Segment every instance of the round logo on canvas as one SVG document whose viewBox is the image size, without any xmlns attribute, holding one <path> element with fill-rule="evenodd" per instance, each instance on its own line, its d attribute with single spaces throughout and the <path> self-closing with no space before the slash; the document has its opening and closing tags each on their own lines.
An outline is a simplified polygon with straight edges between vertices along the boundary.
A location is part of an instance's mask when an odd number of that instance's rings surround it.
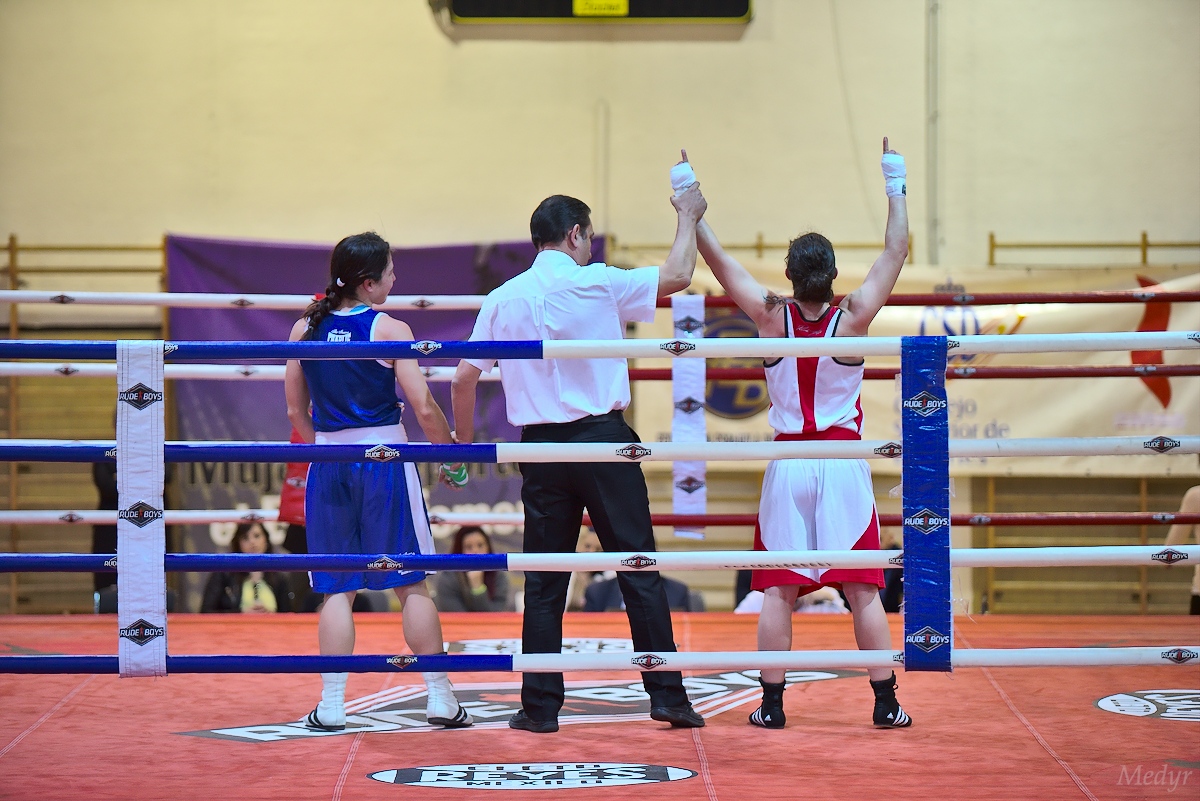
<svg viewBox="0 0 1200 801">
<path fill-rule="evenodd" d="M 483 790 L 558 789 L 638 785 L 685 780 L 698 775 L 693 771 L 679 767 L 628 763 L 526 763 L 446 765 L 385 770 L 369 774 L 369 778 L 386 783 L 422 787 L 457 788 Z"/>
<path fill-rule="evenodd" d="M 1147 690 L 1116 694 L 1104 697 L 1096 702 L 1097 707 L 1108 712 L 1137 717 L 1152 717 L 1170 720 L 1200 722 L 1200 690 L 1192 689 L 1171 689 L 1169 690 Z"/>
</svg>

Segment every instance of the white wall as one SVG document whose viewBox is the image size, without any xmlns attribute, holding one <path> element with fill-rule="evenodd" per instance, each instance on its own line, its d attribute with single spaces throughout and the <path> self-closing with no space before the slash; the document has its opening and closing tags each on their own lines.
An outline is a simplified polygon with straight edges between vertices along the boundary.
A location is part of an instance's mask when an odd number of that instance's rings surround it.
<svg viewBox="0 0 1200 801">
<path fill-rule="evenodd" d="M 876 157 L 883 134 L 909 157 L 911 210 L 918 260 L 925 260 L 925 3 L 920 0 L 757 0 L 755 21 L 734 41 L 450 41 L 420 0 L 4 0 L 0 4 L 0 231 L 43 242 L 156 242 L 165 230 L 205 235 L 327 241 L 369 227 L 402 244 L 524 238 L 530 211 L 543 196 L 560 191 L 581 196 L 623 241 L 669 241 L 674 224 L 664 177 L 680 146 L 687 146 L 711 201 L 710 219 L 726 240 L 785 240 L 804 228 L 817 227 L 836 241 L 879 240 L 886 211 Z M 983 263 L 988 229 L 1006 238 L 1134 239 L 1145 228 L 1157 239 L 1200 239 L 1200 5 L 1192 0 L 1031 0 L 942 3 L 942 263 Z M 597 177 L 597 109 L 608 108 L 608 175 Z"/>
</svg>

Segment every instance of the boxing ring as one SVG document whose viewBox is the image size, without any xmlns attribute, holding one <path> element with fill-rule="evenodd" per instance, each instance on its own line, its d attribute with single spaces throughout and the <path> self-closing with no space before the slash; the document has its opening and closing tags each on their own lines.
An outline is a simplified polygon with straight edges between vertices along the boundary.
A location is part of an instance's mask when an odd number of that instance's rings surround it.
<svg viewBox="0 0 1200 801">
<path fill-rule="evenodd" d="M 846 619 L 798 616 L 793 622 L 799 651 L 763 653 L 754 650 L 755 618 L 721 613 L 674 615 L 679 653 L 634 652 L 623 614 L 568 615 L 563 626 L 567 654 L 521 655 L 518 614 L 443 614 L 449 655 L 398 654 L 395 615 L 360 620 L 357 656 L 318 656 L 309 616 L 169 616 L 139 611 L 136 594 L 123 595 L 118 626 L 102 616 L 54 621 L 20 616 L 1 619 L 0 797 L 172 798 L 201 796 L 361 798 L 545 798 L 545 789 L 606 799 L 643 791 L 657 798 L 706 799 L 815 797 L 1130 798 L 1200 788 L 1200 690 L 1200 657 L 1200 627 L 1185 618 L 954 617 L 949 578 L 951 566 L 1189 565 L 1200 559 L 1200 546 L 950 549 L 950 526 L 995 524 L 1005 516 L 950 515 L 948 459 L 959 456 L 1139 455 L 1168 459 L 1200 452 L 1200 436 L 949 441 L 946 432 L 946 354 L 1200 348 L 1200 332 L 784 340 L 469 343 L 140 343 L 140 355 L 117 343 L 12 341 L 0 343 L 0 359 L 58 360 L 56 365 L 13 364 L 12 370 L 116 371 L 126 405 L 162 416 L 161 391 L 153 382 L 121 383 L 147 350 L 158 350 L 158 377 L 230 377 L 274 381 L 270 367 L 187 364 L 217 359 L 478 357 L 525 358 L 901 355 L 902 441 L 737 443 L 385 445 L 373 446 L 160 442 L 162 458 L 153 468 L 161 487 L 163 463 L 195 461 L 320 461 L 509 462 L 731 460 L 786 458 L 903 458 L 903 515 L 881 523 L 904 526 L 905 551 L 499 554 L 478 556 L 169 554 L 150 550 L 131 576 L 158 589 L 165 571 L 290 570 L 670 570 L 766 567 L 905 567 L 906 600 L 901 651 L 857 651 Z M 568 697 L 556 736 L 539 737 L 505 728 L 519 703 L 517 671 L 567 671 Z M 693 704 L 709 723 L 705 729 L 670 730 L 648 720 L 638 672 L 682 669 Z M 128 461 L 140 430 L 113 441 L 6 440 L 0 446 L 2 460 L 63 462 Z M 880 732 L 861 724 L 866 668 L 891 666 L 900 674 L 902 701 L 918 721 L 911 730 Z M 461 700 L 478 722 L 471 730 L 443 731 L 424 724 L 421 671 L 452 671 Z M 346 732 L 313 732 L 294 720 L 310 706 L 320 671 L 351 671 Z M 754 668 L 786 667 L 790 726 L 776 733 L 749 729 L 744 719 L 759 697 Z M 87 554 L 0 554 L 0 571 L 123 571 L 128 555 Z M 268 510 L 164 511 L 122 494 L 120 520 L 134 525 L 271 519 Z M 119 513 L 61 511 L 0 513 L 0 523 L 112 522 Z M 746 516 L 704 516 L 704 524 L 745 524 Z M 1096 521 L 1146 522 L 1147 515 L 1096 515 Z M 487 522 L 488 516 L 442 516 L 442 522 Z M 1008 515 L 1009 522 L 1044 522 L 1052 516 Z M 656 524 L 688 524 L 684 516 L 655 515 Z M 75 364 L 76 359 L 115 359 L 117 366 Z M 142 659 L 142 649 L 156 649 L 161 660 Z"/>
</svg>

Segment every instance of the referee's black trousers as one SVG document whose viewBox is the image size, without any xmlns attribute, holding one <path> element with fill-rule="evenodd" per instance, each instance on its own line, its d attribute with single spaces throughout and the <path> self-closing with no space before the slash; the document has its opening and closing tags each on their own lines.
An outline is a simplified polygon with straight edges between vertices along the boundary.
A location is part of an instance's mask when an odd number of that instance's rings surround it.
<svg viewBox="0 0 1200 801">
<path fill-rule="evenodd" d="M 522 463 L 522 498 L 525 516 L 524 553 L 574 553 L 585 507 L 605 551 L 653 552 L 655 548 L 646 485 L 641 466 L 635 463 Z M 635 650 L 643 652 L 672 652 L 676 651 L 665 587 L 658 572 L 618 572 L 618 584 L 624 598 Z M 562 640 L 562 623 L 570 574 L 566 572 L 526 572 L 522 653 L 560 653 Z M 618 411 L 569 423 L 525 426 L 521 442 L 599 442 L 630 443 L 640 441 Z M 564 701 L 564 682 L 562 673 L 524 673 L 521 702 L 527 715 L 536 721 L 556 719 Z M 688 702 L 680 672 L 644 672 L 641 678 L 654 706 L 679 706 Z"/>
</svg>

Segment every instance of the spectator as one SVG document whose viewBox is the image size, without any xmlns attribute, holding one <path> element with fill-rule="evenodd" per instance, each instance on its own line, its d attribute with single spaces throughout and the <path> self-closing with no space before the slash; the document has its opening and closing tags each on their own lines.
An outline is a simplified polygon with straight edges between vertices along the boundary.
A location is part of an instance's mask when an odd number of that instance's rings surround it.
<svg viewBox="0 0 1200 801">
<path fill-rule="evenodd" d="M 593 582 L 608 578 L 615 578 L 615 571 L 608 574 L 601 571 L 576 571 L 571 574 L 568 589 L 567 611 L 585 611 L 585 595 L 587 590 Z M 576 549 L 576 553 L 598 553 L 604 550 L 593 528 L 587 527 L 581 530 Z"/>
<path fill-rule="evenodd" d="M 1200 543 L 1200 525 L 1183 523 L 1172 525 L 1165 542 L 1167 546 L 1189 544 L 1189 536 Z M 1184 514 L 1195 514 L 1200 513 L 1200 484 L 1187 490 L 1181 502 L 1179 513 Z M 1200 565 L 1196 566 L 1192 586 L 1189 613 L 1193 615 L 1200 615 Z"/>
<path fill-rule="evenodd" d="M 616 577 L 593 581 L 586 589 L 583 612 L 625 611 L 626 607 Z M 698 593 L 691 592 L 685 583 L 662 576 L 665 587 L 668 606 L 672 611 L 706 611 L 702 596 Z"/>
<path fill-rule="evenodd" d="M 440 612 L 471 612 L 516 611 L 507 573 L 503 571 L 443 571 L 437 574 L 436 589 L 436 605 Z M 491 540 L 481 527 L 475 526 L 464 526 L 455 531 L 451 554 L 490 554 L 495 552 Z"/>
<path fill-rule="evenodd" d="M 797 598 L 793 610 L 794 614 L 843 614 L 850 613 L 843 597 L 832 587 L 823 587 Z M 757 590 L 752 590 L 742 599 L 734 610 L 735 613 L 745 613 L 756 614 L 761 612 L 764 599 L 764 592 Z"/>
<path fill-rule="evenodd" d="M 292 597 L 285 574 L 271 572 L 254 571 L 250 572 L 213 573 L 207 583 L 200 612 L 245 613 L 291 612 Z M 273 550 L 264 527 L 259 523 L 245 523 L 238 526 L 230 546 L 233 553 L 265 554 Z"/>
</svg>

